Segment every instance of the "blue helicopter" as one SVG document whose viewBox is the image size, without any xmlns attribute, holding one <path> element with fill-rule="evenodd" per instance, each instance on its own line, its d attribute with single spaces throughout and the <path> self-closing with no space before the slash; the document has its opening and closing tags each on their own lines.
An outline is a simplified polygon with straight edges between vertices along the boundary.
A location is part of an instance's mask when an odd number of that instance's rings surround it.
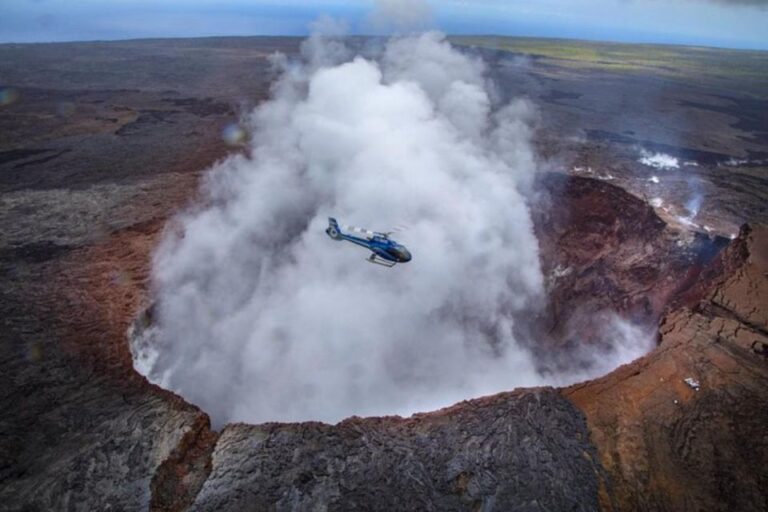
<svg viewBox="0 0 768 512">
<path fill-rule="evenodd" d="M 367 260 L 368 262 L 388 267 L 392 267 L 399 263 L 404 263 L 409 262 L 412 258 L 411 253 L 402 245 L 389 238 L 392 233 L 380 233 L 353 227 L 345 227 L 346 232 L 343 232 L 335 218 L 329 218 L 329 225 L 325 232 L 334 240 L 339 241 L 348 241 L 366 248 L 373 252 Z"/>
</svg>

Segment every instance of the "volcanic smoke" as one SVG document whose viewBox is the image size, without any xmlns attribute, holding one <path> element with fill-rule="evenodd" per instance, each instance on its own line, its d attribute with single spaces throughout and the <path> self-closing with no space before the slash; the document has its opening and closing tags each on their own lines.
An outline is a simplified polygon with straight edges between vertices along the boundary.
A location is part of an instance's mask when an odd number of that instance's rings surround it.
<svg viewBox="0 0 768 512">
<path fill-rule="evenodd" d="M 154 257 L 153 276 L 156 311 L 154 327 L 132 341 L 136 367 L 153 381 L 180 394 L 212 415 L 216 423 L 315 420 L 334 422 L 351 415 L 407 414 L 441 407 L 468 398 L 523 386 L 569 382 L 591 375 L 578 374 L 543 377 L 536 370 L 534 358 L 515 334 L 516 317 L 543 302 L 544 280 L 526 199 L 536 168 L 530 137 L 537 112 L 526 100 L 496 106 L 483 61 L 453 49 L 440 33 L 391 39 L 376 56 L 363 58 L 337 40 L 316 36 L 305 42 L 303 63 L 275 59 L 284 69 L 271 98 L 249 116 L 250 147 L 246 155 L 231 156 L 211 170 L 203 186 L 203 204 L 176 219 Z M 379 231 L 406 224 L 409 228 L 396 237 L 413 252 L 413 262 L 386 269 L 365 263 L 365 250 L 330 241 L 324 232 L 328 217 Z M 648 345 L 621 341 L 639 336 L 627 326 L 617 329 L 617 351 L 593 367 L 600 373 L 649 349 Z"/>
</svg>

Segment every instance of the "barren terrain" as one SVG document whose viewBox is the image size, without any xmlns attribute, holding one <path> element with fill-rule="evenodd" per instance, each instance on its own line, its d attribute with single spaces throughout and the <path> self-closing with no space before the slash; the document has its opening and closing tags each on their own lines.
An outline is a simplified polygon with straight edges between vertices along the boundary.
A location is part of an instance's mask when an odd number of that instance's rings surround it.
<svg viewBox="0 0 768 512">
<path fill-rule="evenodd" d="M 407 418 L 352 418 L 340 423 L 230 425 L 213 432 L 205 412 L 146 381 L 133 370 L 126 334 L 137 315 L 150 304 L 148 281 L 151 254 L 169 217 L 194 199 L 202 171 L 238 147 L 221 132 L 266 95 L 274 78 L 268 58 L 275 50 L 296 54 L 300 40 L 287 38 L 210 39 L 0 46 L 0 89 L 13 89 L 16 100 L 0 106 L 0 400 L 0 502 L 6 510 L 577 510 L 764 510 L 768 505 L 766 425 L 768 421 L 768 229 L 768 199 L 765 55 L 674 48 L 650 61 L 619 67 L 636 55 L 585 56 L 581 43 L 561 43 L 571 54 L 555 54 L 549 42 L 460 40 L 486 56 L 501 96 L 527 95 L 539 105 L 542 123 L 537 137 L 542 171 L 532 205 L 545 273 L 551 280 L 547 315 L 530 328 L 541 329 L 542 355 L 568 350 L 572 329 L 589 332 L 591 325 L 572 325 L 579 313 L 609 309 L 656 328 L 659 346 L 648 355 L 601 378 L 569 387 L 515 390 Z M 642 149 L 679 158 L 679 168 L 658 170 L 639 162 Z M 674 67 L 688 52 L 696 52 L 698 68 Z M 690 200 L 702 198 L 694 215 Z"/>
</svg>

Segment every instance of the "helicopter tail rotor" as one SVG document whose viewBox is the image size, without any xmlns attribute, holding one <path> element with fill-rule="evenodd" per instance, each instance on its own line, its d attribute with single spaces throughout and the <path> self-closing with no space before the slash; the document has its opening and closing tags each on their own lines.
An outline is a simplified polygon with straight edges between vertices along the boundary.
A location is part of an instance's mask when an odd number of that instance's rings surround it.
<svg viewBox="0 0 768 512">
<path fill-rule="evenodd" d="M 335 218 L 329 218 L 329 225 L 327 229 L 326 228 L 326 233 L 333 239 L 338 241 L 342 240 L 341 232 L 339 226 Z"/>
</svg>

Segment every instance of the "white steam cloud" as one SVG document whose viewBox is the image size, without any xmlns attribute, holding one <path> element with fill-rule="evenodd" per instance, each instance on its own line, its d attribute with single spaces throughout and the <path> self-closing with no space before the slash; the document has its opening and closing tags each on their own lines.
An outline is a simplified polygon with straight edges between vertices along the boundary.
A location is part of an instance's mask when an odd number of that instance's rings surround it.
<svg viewBox="0 0 768 512">
<path fill-rule="evenodd" d="M 678 158 L 662 153 L 657 152 L 655 153 L 649 152 L 645 150 L 641 150 L 641 157 L 638 161 L 642 164 L 659 170 L 672 170 L 681 168 Z"/>
<path fill-rule="evenodd" d="M 179 218 L 156 254 L 153 274 L 157 301 L 155 327 L 133 344 L 136 366 L 152 380 L 202 406 L 217 423 L 312 420 L 337 421 L 351 415 L 405 414 L 448 405 L 461 399 L 545 382 L 514 333 L 515 316 L 541 300 L 544 292 L 537 243 L 524 196 L 535 169 L 530 140 L 534 109 L 524 101 L 493 109 L 482 63 L 455 50 L 437 33 L 391 40 L 379 58 L 367 61 L 337 43 L 312 37 L 306 47 L 307 64 L 288 64 L 272 98 L 253 112 L 250 154 L 228 158 L 211 172 L 205 185 L 206 205 Z M 328 217 L 380 231 L 405 223 L 409 229 L 395 237 L 413 253 L 413 261 L 390 269 L 367 264 L 363 248 L 332 241 L 324 232 Z"/>
</svg>

